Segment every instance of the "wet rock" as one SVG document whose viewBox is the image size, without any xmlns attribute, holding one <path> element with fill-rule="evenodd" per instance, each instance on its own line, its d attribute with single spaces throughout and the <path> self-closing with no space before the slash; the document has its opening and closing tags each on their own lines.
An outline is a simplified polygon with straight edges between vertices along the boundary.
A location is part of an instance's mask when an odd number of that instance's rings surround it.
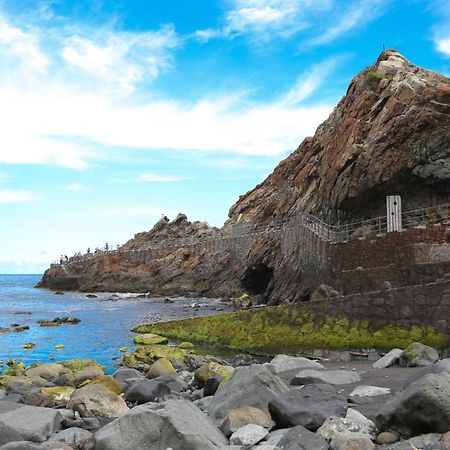
<svg viewBox="0 0 450 450">
<path fill-rule="evenodd" d="M 322 383 L 336 385 L 341 385 L 355 383 L 360 381 L 361 379 L 360 375 L 356 371 L 336 370 L 325 371 L 307 370 L 303 370 L 296 375 L 291 381 L 291 385 L 302 385 L 314 383 Z"/>
<path fill-rule="evenodd" d="M 274 427 L 275 423 L 267 414 L 260 410 L 260 409 L 248 406 L 244 406 L 230 411 L 229 412 L 221 428 L 225 435 L 229 436 L 245 425 L 251 424 L 258 425 L 265 428 L 270 431 Z"/>
<path fill-rule="evenodd" d="M 161 448 L 211 450 L 216 450 L 228 444 L 228 440 L 221 431 L 216 428 L 209 418 L 191 403 L 185 400 L 169 400 L 161 404 L 150 403 L 136 407 L 104 427 L 95 434 L 96 450 L 123 450 L 128 447 L 137 450 L 146 450 L 152 448 Z"/>
<path fill-rule="evenodd" d="M 387 403 L 381 408 L 376 417 L 376 424 L 380 431 L 393 431 L 407 437 L 428 433 L 443 433 L 448 431 L 448 425 L 450 422 L 450 374 L 446 372 L 438 374 L 430 374 L 426 375 L 412 384 L 405 390 L 398 393 Z"/>
<path fill-rule="evenodd" d="M 325 384 L 311 384 L 285 392 L 275 396 L 269 403 L 269 410 L 272 418 L 279 427 L 287 427 L 300 425 L 312 431 L 316 431 L 324 422 L 329 416 L 344 417 L 348 407 L 347 402 L 342 395 L 337 394 L 333 386 Z"/>
<path fill-rule="evenodd" d="M 141 382 L 136 384 L 135 384 L 125 391 L 125 398 L 128 402 L 140 404 L 162 400 L 168 395 L 170 394 L 170 388 L 165 384 L 155 380 L 145 380 Z"/>
<path fill-rule="evenodd" d="M 433 348 L 420 343 L 415 342 L 409 345 L 401 354 L 399 360 L 399 364 L 404 367 L 425 367 L 431 365 L 439 360 L 439 355 L 437 351 Z"/>
<path fill-rule="evenodd" d="M 249 424 L 240 428 L 231 435 L 230 440 L 230 445 L 240 445 L 245 448 L 249 448 L 259 442 L 263 439 L 268 435 L 268 431 L 264 428 L 258 425 L 253 424 Z"/>
<path fill-rule="evenodd" d="M 372 366 L 377 369 L 383 369 L 389 367 L 393 365 L 399 364 L 399 358 L 403 351 L 402 349 L 395 348 L 390 351 L 385 355 L 376 361 L 374 362 Z"/>
<path fill-rule="evenodd" d="M 268 403 L 274 396 L 288 391 L 289 389 L 282 381 L 267 368 L 262 365 L 251 365 L 253 366 L 238 367 L 233 374 L 230 380 L 220 389 L 214 395 L 207 409 L 207 413 L 215 423 L 221 426 L 230 410 L 245 406 L 252 406 L 260 409 L 268 414 Z"/>
<path fill-rule="evenodd" d="M 326 441 L 322 438 L 316 434 L 308 430 L 302 426 L 295 426 L 288 431 L 281 439 L 278 443 L 277 446 L 284 450 L 328 450 L 328 445 Z"/>
<path fill-rule="evenodd" d="M 324 368 L 321 364 L 315 361 L 302 357 L 295 357 L 281 354 L 273 358 L 269 364 L 265 364 L 273 373 L 278 374 L 284 372 L 291 371 L 299 369 L 312 369 L 319 370 Z"/>
<path fill-rule="evenodd" d="M 77 412 L 83 417 L 116 417 L 121 414 L 128 411 L 128 407 L 123 399 L 101 384 L 91 384 L 76 390 L 71 396 L 68 407 Z"/>
</svg>

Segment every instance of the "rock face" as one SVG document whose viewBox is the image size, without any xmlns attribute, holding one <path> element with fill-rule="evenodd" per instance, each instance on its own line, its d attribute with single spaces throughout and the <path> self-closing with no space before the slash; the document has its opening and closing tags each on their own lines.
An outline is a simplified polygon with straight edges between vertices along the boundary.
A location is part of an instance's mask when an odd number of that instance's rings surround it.
<svg viewBox="0 0 450 450">
<path fill-rule="evenodd" d="M 228 440 L 199 409 L 186 400 L 170 400 L 162 404 L 150 403 L 136 407 L 101 429 L 95 436 L 96 450 L 115 450 L 132 449 L 137 450 L 173 448 L 175 450 L 216 450 L 227 445 Z"/>
<path fill-rule="evenodd" d="M 393 193 L 401 195 L 408 210 L 447 202 L 450 191 L 450 79 L 412 64 L 396 51 L 384 51 L 375 63 L 353 78 L 345 95 L 325 122 L 320 125 L 313 137 L 306 138 L 292 154 L 280 163 L 266 180 L 244 195 L 231 207 L 228 221 L 220 232 L 226 234 L 244 225 L 251 229 L 283 219 L 297 217 L 300 212 L 311 213 L 329 222 L 358 220 L 385 215 L 385 196 Z M 318 286 L 304 276 L 304 261 L 299 260 L 296 246 L 283 246 L 279 238 L 268 236 L 261 238 L 249 246 L 222 247 L 218 250 L 215 245 L 189 246 L 189 239 L 205 240 L 214 236 L 219 231 L 199 222 L 190 223 L 183 214 L 168 225 L 163 219 L 150 231 L 138 234 L 116 253 L 99 255 L 83 262 L 52 267 L 45 274 L 39 286 L 57 289 L 78 289 L 84 291 L 148 291 L 163 295 L 239 296 L 243 291 L 262 296 L 262 300 L 274 303 L 281 299 L 299 301 Z M 182 238 L 185 245 L 169 246 L 163 251 L 152 249 L 162 243 L 170 244 L 175 238 Z M 132 257 L 125 255 L 129 250 L 136 250 Z"/>
</svg>

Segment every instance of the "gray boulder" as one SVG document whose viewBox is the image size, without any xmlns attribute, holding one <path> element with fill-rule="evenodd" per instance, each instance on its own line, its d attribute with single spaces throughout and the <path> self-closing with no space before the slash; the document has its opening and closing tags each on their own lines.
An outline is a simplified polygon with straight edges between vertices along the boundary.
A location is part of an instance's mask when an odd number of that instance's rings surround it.
<svg viewBox="0 0 450 450">
<path fill-rule="evenodd" d="M 126 449 L 141 450 L 153 449 L 158 450 L 164 450 L 168 448 L 175 450 L 216 450 L 228 444 L 228 440 L 219 429 L 217 429 L 210 419 L 191 403 L 185 400 L 169 400 L 161 404 L 149 403 L 134 408 L 98 431 L 95 436 L 96 450 L 122 450 Z"/>
<path fill-rule="evenodd" d="M 170 394 L 170 388 L 165 384 L 161 382 L 154 380 L 145 380 L 132 386 L 125 392 L 125 399 L 130 402 L 140 404 L 162 400 L 168 395 Z"/>
<path fill-rule="evenodd" d="M 48 439 L 51 434 L 61 429 L 64 416 L 60 411 L 54 409 L 22 405 L 21 407 L 13 409 L 7 412 L 0 413 L 0 424 L 14 430 L 26 440 L 36 442 L 42 442 Z"/>
<path fill-rule="evenodd" d="M 74 448 L 79 448 L 87 441 L 92 437 L 92 433 L 86 430 L 79 428 L 73 427 L 75 428 L 69 428 L 65 430 L 59 432 L 55 434 L 50 437 L 49 441 L 54 442 L 61 442 L 71 446 Z"/>
<path fill-rule="evenodd" d="M 266 429 L 258 425 L 253 424 L 249 424 L 240 428 L 231 435 L 230 440 L 230 445 L 241 445 L 245 448 L 249 448 L 262 440 L 269 434 Z"/>
<path fill-rule="evenodd" d="M 407 347 L 401 354 L 399 360 L 399 364 L 404 367 L 425 367 L 431 365 L 439 360 L 439 355 L 437 351 L 433 348 L 420 343 L 414 342 Z"/>
<path fill-rule="evenodd" d="M 403 350 L 398 348 L 395 348 L 390 351 L 385 355 L 376 361 L 374 362 L 372 366 L 377 369 L 383 369 L 399 363 L 399 359 L 401 354 L 402 354 Z"/>
<path fill-rule="evenodd" d="M 341 433 L 335 436 L 331 443 L 331 448 L 334 450 L 374 450 L 375 446 L 371 439 L 365 434 L 348 432 L 349 433 Z"/>
<path fill-rule="evenodd" d="M 323 438 L 301 426 L 295 426 L 288 431 L 282 438 L 278 443 L 277 446 L 284 450 L 328 450 L 328 444 Z"/>
<path fill-rule="evenodd" d="M 265 364 L 273 373 L 277 374 L 290 371 L 304 369 L 312 369 L 319 370 L 324 368 L 321 364 L 315 361 L 308 359 L 304 357 L 297 357 L 280 354 L 273 358 L 270 363 Z"/>
<path fill-rule="evenodd" d="M 223 388 L 219 389 L 212 398 L 206 410 L 211 419 L 220 427 L 230 411 L 243 406 L 252 406 L 260 409 L 268 414 L 268 405 L 270 400 L 276 395 L 289 391 L 289 389 L 282 381 L 267 368 L 262 365 L 241 366 L 235 370 L 229 381 L 225 384 Z"/>
<path fill-rule="evenodd" d="M 253 424 L 261 426 L 269 430 L 273 428 L 275 424 L 269 416 L 260 409 L 248 406 L 244 406 L 230 411 L 229 412 L 221 428 L 226 436 L 230 436 L 240 428 L 249 424 Z"/>
<path fill-rule="evenodd" d="M 120 383 L 124 382 L 128 379 L 133 378 L 145 378 L 144 374 L 143 374 L 137 370 L 129 368 L 121 368 L 117 370 L 116 371 L 112 376 Z"/>
<path fill-rule="evenodd" d="M 15 441 L 22 441 L 23 437 L 18 431 L 11 427 L 1 422 L 0 423 L 0 445 L 3 445 L 10 442 Z"/>
<path fill-rule="evenodd" d="M 115 417 L 129 410 L 128 407 L 123 399 L 101 384 L 89 384 L 73 392 L 67 407 L 77 412 L 83 417 Z"/>
<path fill-rule="evenodd" d="M 314 383 L 322 383 L 336 385 L 341 385 L 355 383 L 360 381 L 361 379 L 359 375 L 356 371 L 339 370 L 325 371 L 307 370 L 303 370 L 296 375 L 291 381 L 291 385 L 302 385 Z"/>
<path fill-rule="evenodd" d="M 44 447 L 41 446 L 37 444 L 27 441 L 20 441 L 18 442 L 11 442 L 0 447 L 0 450 L 43 450 Z"/>
<path fill-rule="evenodd" d="M 429 433 L 444 433 L 448 431 L 450 420 L 450 373 L 444 372 L 438 374 L 430 374 L 426 375 L 412 384 L 405 390 L 398 393 L 387 403 L 381 408 L 376 417 L 375 423 L 380 431 L 393 431 L 403 436 L 409 437 Z"/>
<path fill-rule="evenodd" d="M 332 416 L 341 417 L 345 416 L 348 406 L 346 399 L 342 396 L 337 394 L 333 386 L 325 384 L 311 384 L 285 392 L 274 397 L 269 404 L 269 410 L 272 418 L 279 427 L 288 427 L 300 425 L 312 431 L 316 431 L 324 422 L 328 417 Z"/>
<path fill-rule="evenodd" d="M 450 358 L 446 358 L 439 361 L 426 367 L 424 367 L 414 372 L 407 380 L 404 385 L 404 389 L 414 382 L 421 378 L 427 374 L 436 374 L 444 372 L 450 373 Z"/>
<path fill-rule="evenodd" d="M 188 383 L 182 379 L 179 375 L 175 374 L 171 375 L 167 375 L 156 378 L 153 379 L 153 380 L 164 384 L 169 388 L 170 392 L 182 392 L 188 389 L 189 387 Z"/>
</svg>

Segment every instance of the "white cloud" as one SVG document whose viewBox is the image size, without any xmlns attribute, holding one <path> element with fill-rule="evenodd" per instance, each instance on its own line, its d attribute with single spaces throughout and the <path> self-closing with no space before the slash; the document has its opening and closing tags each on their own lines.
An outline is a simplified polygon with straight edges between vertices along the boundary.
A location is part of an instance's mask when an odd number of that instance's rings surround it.
<svg viewBox="0 0 450 450">
<path fill-rule="evenodd" d="M 361 28 L 381 15 L 390 0 L 361 0 L 352 3 L 344 9 L 339 6 L 339 12 L 337 11 L 332 20 L 320 34 L 307 41 L 307 45 L 320 45 L 328 43 L 357 28 Z"/>
<path fill-rule="evenodd" d="M 152 173 L 146 173 L 139 175 L 138 179 L 140 180 L 138 181 L 149 182 L 174 182 L 181 181 L 185 178 L 174 176 L 163 175 Z"/>
<path fill-rule="evenodd" d="M 29 70 L 35 70 L 44 74 L 49 64 L 49 60 L 45 54 L 41 51 L 38 38 L 35 34 L 23 31 L 22 29 L 11 26 L 3 19 L 0 16 L 0 56 L 16 63 L 19 61 L 22 64 Z"/>
<path fill-rule="evenodd" d="M 436 37 L 434 41 L 437 50 L 447 56 L 450 56 L 450 36 L 446 37 Z"/>
<path fill-rule="evenodd" d="M 224 25 L 216 29 L 211 28 L 197 31 L 195 35 L 199 41 L 206 42 L 215 38 L 234 38 L 241 35 L 249 35 L 258 43 L 264 43 L 274 37 L 289 38 L 306 32 L 309 36 L 300 36 L 304 42 L 301 47 L 325 44 L 330 42 L 355 29 L 363 26 L 380 15 L 391 0 L 350 0 L 345 3 L 339 0 L 232 0 L 230 9 L 224 18 Z"/>
<path fill-rule="evenodd" d="M 27 203 L 39 200 L 39 196 L 34 193 L 30 191 L 22 190 L 18 190 L 0 189 L 0 203 Z"/>
<path fill-rule="evenodd" d="M 63 59 L 71 66 L 100 81 L 105 85 L 113 87 L 126 94 L 134 91 L 137 84 L 145 80 L 152 80 L 158 76 L 160 71 L 170 66 L 173 61 L 170 51 L 179 45 L 179 40 L 173 26 L 165 26 L 154 32 L 141 32 L 137 33 L 127 32 L 113 32 L 106 30 L 91 37 L 75 35 L 68 38 L 62 52 Z"/>
</svg>

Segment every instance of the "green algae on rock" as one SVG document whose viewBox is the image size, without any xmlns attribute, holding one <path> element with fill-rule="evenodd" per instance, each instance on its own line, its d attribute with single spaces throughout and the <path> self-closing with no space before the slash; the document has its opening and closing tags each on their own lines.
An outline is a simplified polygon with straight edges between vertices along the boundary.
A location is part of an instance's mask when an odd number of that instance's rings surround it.
<svg viewBox="0 0 450 450">
<path fill-rule="evenodd" d="M 147 333 L 135 337 L 133 340 L 134 344 L 139 345 L 149 345 L 158 344 L 163 345 L 168 343 L 168 339 L 166 337 L 160 336 L 156 334 L 151 333 Z"/>
<path fill-rule="evenodd" d="M 287 306 L 278 306 L 230 313 L 136 326 L 132 331 L 143 333 L 157 333 L 172 338 L 184 339 L 242 350 L 254 350 L 271 353 L 292 352 L 319 348 L 330 349 L 351 349 L 374 348 L 383 350 L 395 347 L 404 348 L 411 343 L 417 341 L 436 348 L 444 348 L 448 342 L 448 336 L 431 327 L 419 326 L 403 326 L 395 324 L 380 324 L 366 320 L 353 320 L 343 317 L 335 317 L 318 313 L 307 307 L 302 308 Z"/>
</svg>

